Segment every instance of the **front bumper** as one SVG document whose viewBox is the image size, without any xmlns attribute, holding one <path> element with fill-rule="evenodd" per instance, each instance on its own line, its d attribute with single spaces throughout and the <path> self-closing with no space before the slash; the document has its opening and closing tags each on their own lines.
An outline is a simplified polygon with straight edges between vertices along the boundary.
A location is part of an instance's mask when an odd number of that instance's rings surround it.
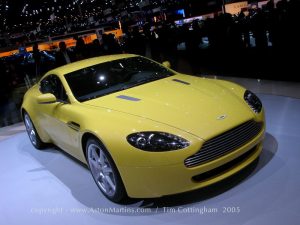
<svg viewBox="0 0 300 225">
<path fill-rule="evenodd" d="M 220 181 L 238 172 L 250 164 L 258 158 L 262 150 L 265 128 L 263 128 L 261 132 L 252 140 L 243 146 L 232 152 L 217 159 L 195 167 L 189 168 L 186 167 L 183 162 L 181 164 L 151 167 L 123 167 L 119 168 L 129 197 L 142 198 L 147 198 L 158 197 L 185 192 L 198 189 Z"/>
</svg>

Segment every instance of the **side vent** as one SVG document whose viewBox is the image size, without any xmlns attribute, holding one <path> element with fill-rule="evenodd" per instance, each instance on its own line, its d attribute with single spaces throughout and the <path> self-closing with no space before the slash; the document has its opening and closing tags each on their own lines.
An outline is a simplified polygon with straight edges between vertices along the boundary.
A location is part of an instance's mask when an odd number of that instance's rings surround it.
<svg viewBox="0 0 300 225">
<path fill-rule="evenodd" d="M 70 121 L 68 122 L 67 123 L 68 127 L 76 131 L 79 131 L 80 129 L 80 125 L 74 122 Z"/>
</svg>

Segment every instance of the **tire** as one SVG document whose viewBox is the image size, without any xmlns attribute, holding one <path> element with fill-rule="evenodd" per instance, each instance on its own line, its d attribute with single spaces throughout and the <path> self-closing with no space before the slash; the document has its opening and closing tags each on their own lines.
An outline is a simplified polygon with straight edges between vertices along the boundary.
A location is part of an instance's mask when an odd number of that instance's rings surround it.
<svg viewBox="0 0 300 225">
<path fill-rule="evenodd" d="M 119 203 L 123 202 L 127 199 L 127 195 L 122 180 L 115 164 L 112 158 L 109 153 L 106 149 L 98 140 L 94 138 L 90 138 L 87 142 L 86 147 L 86 157 L 89 168 L 93 178 L 98 187 L 105 197 L 114 202 Z"/>
<path fill-rule="evenodd" d="M 24 122 L 26 129 L 27 133 L 32 144 L 36 149 L 43 149 L 45 147 L 45 143 L 41 140 L 39 135 L 38 134 L 30 117 L 28 114 L 28 113 L 25 112 L 24 115 Z"/>
</svg>

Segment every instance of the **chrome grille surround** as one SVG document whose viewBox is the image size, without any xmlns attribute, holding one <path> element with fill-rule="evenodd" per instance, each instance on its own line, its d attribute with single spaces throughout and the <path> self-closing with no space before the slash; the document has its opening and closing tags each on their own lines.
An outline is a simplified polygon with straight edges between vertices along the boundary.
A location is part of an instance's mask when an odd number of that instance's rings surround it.
<svg viewBox="0 0 300 225">
<path fill-rule="evenodd" d="M 185 167 L 193 167 L 212 161 L 229 153 L 239 148 L 244 145 L 255 137 L 259 134 L 263 127 L 263 123 L 254 121 L 255 120 L 250 120 L 235 127 L 211 139 L 206 141 L 198 152 L 184 160 Z"/>
</svg>

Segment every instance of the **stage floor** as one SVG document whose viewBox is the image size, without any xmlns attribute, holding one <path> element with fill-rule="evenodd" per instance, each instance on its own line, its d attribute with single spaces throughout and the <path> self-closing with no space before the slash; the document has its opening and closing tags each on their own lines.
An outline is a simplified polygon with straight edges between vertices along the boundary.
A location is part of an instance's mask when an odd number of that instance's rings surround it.
<svg viewBox="0 0 300 225">
<path fill-rule="evenodd" d="M 138 200 L 132 200 L 128 205 L 120 205 L 112 203 L 102 196 L 94 182 L 87 168 L 60 150 L 54 147 L 41 151 L 35 150 L 24 131 L 0 142 L 0 200 L 0 224 L 27 224 L 36 225 L 83 224 L 123 224 L 139 224 L 203 224 L 207 225 L 211 224 L 238 225 L 245 224 L 262 225 L 269 224 L 276 225 L 300 223 L 300 99 L 278 96 L 259 94 L 266 110 L 267 130 L 263 151 L 259 161 L 242 172 L 231 178 L 208 188 L 188 193 L 156 199 Z"/>
</svg>

